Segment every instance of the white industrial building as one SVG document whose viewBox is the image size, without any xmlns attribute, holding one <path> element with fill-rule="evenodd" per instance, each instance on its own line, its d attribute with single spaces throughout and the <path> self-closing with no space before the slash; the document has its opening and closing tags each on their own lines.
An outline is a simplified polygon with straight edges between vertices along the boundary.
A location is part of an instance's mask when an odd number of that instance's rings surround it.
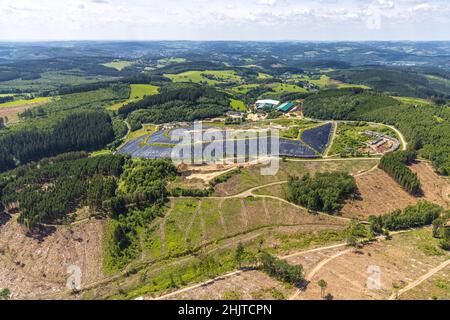
<svg viewBox="0 0 450 320">
<path fill-rule="evenodd" d="M 265 99 L 263 100 L 259 100 L 255 102 L 256 109 L 267 109 L 265 108 L 271 109 L 275 109 L 280 103 L 280 101 L 269 99 Z"/>
</svg>

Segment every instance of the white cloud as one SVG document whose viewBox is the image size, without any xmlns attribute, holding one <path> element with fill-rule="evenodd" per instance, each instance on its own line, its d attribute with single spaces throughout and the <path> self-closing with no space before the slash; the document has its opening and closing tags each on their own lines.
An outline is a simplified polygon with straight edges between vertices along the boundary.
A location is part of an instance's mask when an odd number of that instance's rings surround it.
<svg viewBox="0 0 450 320">
<path fill-rule="evenodd" d="M 436 23 L 443 24 L 442 30 L 448 30 L 450 23 L 450 7 L 446 0 L 271 0 L 179 0 L 175 1 L 135 0 L 88 0 L 0 0 L 0 39 L 64 39 L 68 38 L 79 39 L 262 39 L 336 39 L 345 37 L 347 39 L 363 39 L 373 37 L 388 38 L 394 36 L 404 39 L 411 37 L 414 22 L 420 21 L 423 30 L 433 30 L 432 25 Z M 434 38 L 434 34 L 430 31 L 427 37 Z"/>
<path fill-rule="evenodd" d="M 276 4 L 277 2 L 277 0 L 257 0 L 257 3 L 260 4 L 265 5 L 269 5 L 271 6 Z"/>
</svg>

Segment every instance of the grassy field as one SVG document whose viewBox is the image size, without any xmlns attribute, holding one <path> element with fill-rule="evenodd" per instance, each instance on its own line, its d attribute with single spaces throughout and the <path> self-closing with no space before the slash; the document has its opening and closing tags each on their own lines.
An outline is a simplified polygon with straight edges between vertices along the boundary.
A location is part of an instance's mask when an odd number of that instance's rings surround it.
<svg viewBox="0 0 450 320">
<path fill-rule="evenodd" d="M 233 109 L 239 111 L 246 111 L 246 107 L 243 101 L 234 99 L 231 99 L 231 100 L 230 104 Z"/>
<path fill-rule="evenodd" d="M 92 157 L 108 155 L 112 153 L 112 151 L 108 149 L 103 149 L 105 150 L 101 150 L 90 153 L 91 158 Z"/>
<path fill-rule="evenodd" d="M 134 64 L 135 63 L 131 61 L 121 60 L 117 60 L 119 61 L 114 61 L 107 63 L 102 64 L 103 66 L 115 69 L 119 71 L 123 70 L 125 68 L 130 66 Z"/>
<path fill-rule="evenodd" d="M 205 82 L 211 85 L 223 83 L 239 83 L 243 81 L 241 77 L 236 74 L 234 70 L 206 70 L 204 71 L 189 71 L 178 74 L 166 74 L 163 76 L 170 78 L 174 82 L 189 82 L 200 83 Z"/>
<path fill-rule="evenodd" d="M 259 84 L 243 84 L 245 85 L 236 86 L 230 89 L 229 91 L 233 93 L 242 94 L 246 94 L 251 90 L 260 86 Z"/>
<path fill-rule="evenodd" d="M 157 68 L 161 68 L 170 64 L 181 63 L 188 61 L 184 58 L 170 57 L 171 58 L 167 58 L 159 59 L 156 66 Z"/>
<path fill-rule="evenodd" d="M 157 86 L 146 84 L 131 84 L 131 88 L 130 99 L 141 99 L 146 95 L 153 95 L 158 94 L 159 90 L 159 87 Z"/>
<path fill-rule="evenodd" d="M 269 85 L 276 93 L 293 92 L 307 92 L 307 90 L 306 89 L 296 85 L 288 84 L 278 83 L 274 85 Z"/>
<path fill-rule="evenodd" d="M 0 104 L 0 108 L 18 107 L 33 104 L 43 104 L 51 101 L 53 99 L 50 97 L 37 97 L 37 98 L 26 100 L 28 99 L 21 99 L 4 103 Z"/>
<path fill-rule="evenodd" d="M 327 75 L 322 75 L 317 79 L 302 75 L 294 75 L 292 79 L 296 81 L 298 81 L 307 82 L 319 87 L 320 88 L 340 88 L 338 89 L 345 88 L 358 88 L 369 89 L 369 87 L 363 85 L 353 84 L 347 84 L 331 78 Z"/>
<path fill-rule="evenodd" d="M 149 226 L 144 227 L 139 233 L 142 251 L 139 262 L 135 261 L 134 265 L 141 265 L 143 268 L 125 278 L 119 294 L 110 298 L 129 298 L 163 292 L 181 286 L 211 278 L 235 269 L 234 250 L 239 242 L 244 243 L 246 249 L 256 252 L 262 248 L 280 254 L 289 253 L 293 250 L 313 247 L 338 241 L 340 232 L 347 224 L 332 217 L 319 217 L 277 200 L 256 198 L 236 199 L 185 198 L 187 199 L 172 199 L 164 217 L 159 217 Z M 277 245 L 286 238 L 294 239 L 282 247 Z M 156 261 L 153 263 L 147 263 L 143 261 Z M 315 230 L 320 226 L 320 231 Z"/>
<path fill-rule="evenodd" d="M 258 74 L 257 78 L 261 80 L 263 80 L 273 78 L 271 75 L 263 73 L 258 73 Z"/>
<path fill-rule="evenodd" d="M 399 97 L 393 96 L 393 98 L 398 100 L 404 103 L 409 104 L 417 105 L 421 106 L 425 106 L 431 104 L 425 99 L 409 97 Z"/>
<path fill-rule="evenodd" d="M 349 88 L 357 88 L 366 89 L 370 89 L 370 87 L 364 85 L 354 84 L 349 84 L 341 83 L 340 85 L 339 83 L 337 87 L 340 89 Z"/>
<path fill-rule="evenodd" d="M 146 135 L 150 135 L 156 132 L 157 128 L 158 127 L 152 124 L 144 124 L 142 128 L 138 130 L 130 132 L 126 137 L 124 141 L 124 143 L 126 143 L 133 140 L 143 136 Z"/>
<path fill-rule="evenodd" d="M 123 102 L 117 103 L 108 107 L 108 110 L 118 110 L 124 105 L 128 103 L 142 99 L 144 96 L 149 95 L 153 95 L 158 94 L 159 90 L 159 87 L 157 86 L 152 85 L 148 84 L 131 84 L 131 90 L 129 99 Z"/>
</svg>

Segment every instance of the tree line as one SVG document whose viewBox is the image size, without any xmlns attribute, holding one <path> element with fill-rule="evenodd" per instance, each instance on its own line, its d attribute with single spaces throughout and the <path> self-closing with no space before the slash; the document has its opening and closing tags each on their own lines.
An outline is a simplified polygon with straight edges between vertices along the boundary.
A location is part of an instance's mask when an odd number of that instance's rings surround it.
<svg viewBox="0 0 450 320">
<path fill-rule="evenodd" d="M 411 205 L 402 210 L 398 209 L 392 212 L 379 216 L 370 215 L 369 219 L 370 229 L 376 234 L 382 234 L 385 230 L 392 231 L 408 229 L 427 225 L 431 225 L 434 220 L 438 218 L 443 211 L 443 208 L 436 204 L 425 201 L 420 201 L 415 205 Z"/>
<path fill-rule="evenodd" d="M 391 153 L 385 154 L 382 158 L 379 164 L 379 168 L 383 170 L 387 173 L 403 187 L 408 192 L 413 195 L 419 195 L 421 191 L 421 184 L 417 174 L 413 173 L 407 165 L 413 161 L 415 157 L 415 152 L 407 151 L 399 151 Z"/>
<path fill-rule="evenodd" d="M 110 116 L 106 113 L 101 111 L 79 111 L 54 120 L 54 122 L 49 123 L 49 128 L 43 128 L 31 126 L 21 126 L 0 134 L 0 172 L 14 168 L 16 165 L 38 160 L 42 158 L 56 155 L 60 153 L 74 151 L 98 149 L 115 139 Z"/>
</svg>

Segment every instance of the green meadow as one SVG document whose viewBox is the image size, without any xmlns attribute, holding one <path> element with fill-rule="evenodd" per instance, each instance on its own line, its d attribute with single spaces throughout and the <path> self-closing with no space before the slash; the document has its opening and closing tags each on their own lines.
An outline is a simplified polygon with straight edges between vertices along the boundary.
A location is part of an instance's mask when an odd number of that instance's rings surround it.
<svg viewBox="0 0 450 320">
<path fill-rule="evenodd" d="M 117 60 L 119 61 L 115 61 L 107 63 L 102 64 L 103 66 L 115 69 L 119 71 L 120 71 L 134 64 L 135 63 L 131 61 L 121 60 Z"/>
<path fill-rule="evenodd" d="M 131 84 L 131 90 L 129 99 L 123 102 L 117 103 L 109 107 L 108 110 L 117 110 L 127 103 L 142 99 L 145 96 L 158 94 L 159 90 L 159 87 L 157 86 L 152 85 L 148 84 Z"/>
<path fill-rule="evenodd" d="M 230 104 L 233 109 L 237 111 L 246 111 L 246 107 L 243 101 L 234 99 L 231 99 L 231 100 Z"/>
</svg>

